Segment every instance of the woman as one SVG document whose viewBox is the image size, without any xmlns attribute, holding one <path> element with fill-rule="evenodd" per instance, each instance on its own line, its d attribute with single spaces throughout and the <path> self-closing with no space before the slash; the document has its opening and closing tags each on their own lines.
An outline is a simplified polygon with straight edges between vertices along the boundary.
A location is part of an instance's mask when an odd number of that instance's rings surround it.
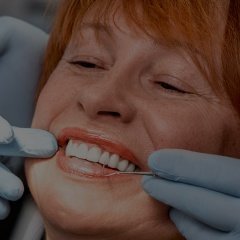
<svg viewBox="0 0 240 240">
<path fill-rule="evenodd" d="M 184 239 L 171 221 L 168 215 L 169 207 L 152 199 L 140 188 L 140 177 L 111 174 L 120 171 L 148 170 L 147 158 L 154 150 L 166 148 L 176 148 L 240 158 L 239 101 L 239 80 L 235 76 L 239 74 L 234 49 L 235 39 L 232 35 L 232 26 L 228 16 L 229 5 L 227 1 L 101 1 L 83 1 L 67 0 L 61 4 L 48 47 L 41 85 L 41 89 L 32 126 L 50 131 L 57 137 L 60 147 L 58 153 L 50 160 L 29 160 L 26 164 L 26 173 L 29 186 L 35 200 L 43 216 L 48 240 L 79 239 Z"/>
</svg>

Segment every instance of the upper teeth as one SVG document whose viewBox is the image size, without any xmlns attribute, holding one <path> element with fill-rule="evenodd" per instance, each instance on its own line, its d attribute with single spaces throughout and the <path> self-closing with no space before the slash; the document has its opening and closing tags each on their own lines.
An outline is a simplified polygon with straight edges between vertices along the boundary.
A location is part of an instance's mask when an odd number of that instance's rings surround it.
<svg viewBox="0 0 240 240">
<path fill-rule="evenodd" d="M 90 147 L 88 144 L 81 142 L 81 143 L 71 140 L 67 144 L 65 152 L 66 156 L 73 157 L 75 157 L 87 160 L 91 162 L 98 163 L 102 163 L 100 164 L 106 165 L 111 168 L 115 168 L 121 171 L 126 171 L 131 172 L 129 171 L 134 171 L 136 168 L 135 164 L 131 163 L 127 160 L 120 158 L 120 156 L 114 153 L 111 153 L 103 150 L 97 146 L 95 145 Z"/>
</svg>

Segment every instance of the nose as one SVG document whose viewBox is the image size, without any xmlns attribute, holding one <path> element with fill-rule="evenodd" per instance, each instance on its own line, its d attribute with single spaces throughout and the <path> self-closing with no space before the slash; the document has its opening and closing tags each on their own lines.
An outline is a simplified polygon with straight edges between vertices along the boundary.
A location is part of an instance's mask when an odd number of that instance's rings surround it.
<svg viewBox="0 0 240 240">
<path fill-rule="evenodd" d="M 111 120 L 116 119 L 124 123 L 132 122 L 136 113 L 136 109 L 133 104 L 131 100 L 129 99 L 130 93 L 126 85 L 117 83 L 117 81 L 113 81 L 108 78 L 106 79 L 102 79 L 97 82 L 88 84 L 83 87 L 80 92 L 78 96 L 78 103 L 79 107 L 83 110 L 88 117 L 92 119 L 98 119 Z"/>
</svg>

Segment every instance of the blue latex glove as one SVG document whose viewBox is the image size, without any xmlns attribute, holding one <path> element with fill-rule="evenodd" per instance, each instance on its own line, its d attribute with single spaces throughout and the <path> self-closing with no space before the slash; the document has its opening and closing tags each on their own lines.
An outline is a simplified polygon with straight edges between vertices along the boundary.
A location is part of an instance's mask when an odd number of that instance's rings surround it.
<svg viewBox="0 0 240 240">
<path fill-rule="evenodd" d="M 47 158 L 51 156 L 56 152 L 58 147 L 55 139 L 53 135 L 46 131 L 41 130 L 37 129 L 23 128 L 11 127 L 9 123 L 4 119 L 0 116 L 0 156 L 13 156 L 32 157 L 36 157 Z M 0 162 L 0 219 L 4 219 L 8 215 L 9 211 L 9 207 L 8 200 L 14 201 L 18 199 L 22 196 L 24 188 L 22 183 L 18 177 L 13 174 Z"/>
<path fill-rule="evenodd" d="M 0 17 L 0 115 L 6 119 L 7 119 L 10 124 L 21 127 L 29 127 L 31 123 L 34 107 L 34 102 L 35 92 L 41 70 L 41 67 L 44 53 L 48 39 L 48 35 L 41 30 L 31 25 L 19 20 L 9 17 Z"/>
<path fill-rule="evenodd" d="M 189 240 L 240 240 L 240 159 L 236 159 L 222 156 L 198 153 L 189 151 L 168 149 L 155 152 L 149 157 L 149 166 L 158 177 L 144 177 L 142 183 L 143 187 L 147 193 L 156 199 L 172 207 L 170 214 L 172 220 L 185 238 Z"/>
<path fill-rule="evenodd" d="M 53 141 L 52 150 L 57 146 L 51 135 L 33 130 L 29 129 L 12 128 L 9 124 L 21 127 L 30 127 L 34 106 L 35 91 L 39 78 L 44 51 L 48 40 L 48 35 L 41 30 L 22 21 L 9 17 L 0 17 L 0 115 L 9 121 L 7 122 L 0 118 L 0 156 L 4 155 L 11 156 L 30 156 L 36 154 L 44 156 L 48 155 L 41 151 L 44 147 L 42 141 L 40 146 L 35 143 L 42 138 L 49 142 Z M 6 217 L 9 211 L 8 200 L 17 200 L 22 194 L 23 190 L 23 186 L 20 180 L 10 172 L 6 165 L 13 170 L 19 169 L 23 162 L 16 158 L 0 158 L 0 219 Z"/>
</svg>

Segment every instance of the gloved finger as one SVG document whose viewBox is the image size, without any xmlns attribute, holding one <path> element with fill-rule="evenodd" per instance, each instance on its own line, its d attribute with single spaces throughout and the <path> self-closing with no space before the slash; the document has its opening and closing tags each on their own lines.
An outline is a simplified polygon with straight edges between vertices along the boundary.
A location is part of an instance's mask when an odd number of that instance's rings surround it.
<svg viewBox="0 0 240 240">
<path fill-rule="evenodd" d="M 165 149 L 158 151 L 154 152 L 149 158 L 149 166 L 155 174 L 163 178 L 171 180 L 198 186 L 210 189 L 215 191 L 220 192 L 234 196 L 240 197 L 240 190 L 239 186 L 240 178 L 240 160 L 228 157 L 209 154 L 200 153 L 183 150 L 171 149 Z"/>
<path fill-rule="evenodd" d="M 240 208 L 240 202 L 237 198 L 227 195 L 206 189 L 185 184 L 166 180 L 155 177 L 144 177 L 143 182 L 143 187 L 147 193 L 156 199 L 193 217 L 199 221 L 204 223 L 214 228 L 218 229 L 222 231 L 232 231 L 236 225 L 236 223 L 240 223 L 239 216 Z"/>
<path fill-rule="evenodd" d="M 13 132 L 12 128 L 8 122 L 3 118 L 0 115 L 0 144 L 7 144 L 11 142 L 13 138 Z"/>
<path fill-rule="evenodd" d="M 170 217 L 178 229 L 181 234 L 188 240 L 227 240 L 227 233 L 225 233 L 209 227 L 206 225 L 198 221 L 176 209 L 172 209 L 170 212 Z"/>
<path fill-rule="evenodd" d="M 54 136 L 50 133 L 46 131 L 38 129 L 22 128 L 12 127 L 14 134 L 14 138 L 13 140 L 10 144 L 6 145 L 0 145 L 0 155 L 7 156 L 31 157 L 35 157 L 46 158 L 53 156 L 56 152 L 58 148 L 57 142 Z"/>
<path fill-rule="evenodd" d="M 0 220 L 2 220 L 6 218 L 9 214 L 10 210 L 9 203 L 5 200 L 0 198 Z"/>
<path fill-rule="evenodd" d="M 20 179 L 9 171 L 4 165 L 0 163 L 0 197 L 8 200 L 15 201 L 19 199 L 23 194 L 24 190 L 24 188 L 23 184 Z"/>
</svg>

